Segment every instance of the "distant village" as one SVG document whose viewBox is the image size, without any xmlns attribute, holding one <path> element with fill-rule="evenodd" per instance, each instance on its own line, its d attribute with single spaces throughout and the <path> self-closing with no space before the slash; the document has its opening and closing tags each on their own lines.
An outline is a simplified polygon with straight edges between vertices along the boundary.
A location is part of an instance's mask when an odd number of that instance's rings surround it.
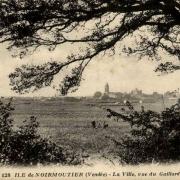
<svg viewBox="0 0 180 180">
<path fill-rule="evenodd" d="M 166 100 L 175 99 L 179 99 L 180 97 L 179 89 L 172 91 L 167 91 L 167 92 L 163 94 L 157 93 L 159 92 L 154 92 L 151 94 L 147 94 L 142 92 L 144 91 L 137 89 L 137 88 L 133 90 L 129 93 L 117 92 L 112 92 L 110 91 L 110 87 L 108 83 L 107 83 L 104 88 L 104 92 L 100 92 L 100 91 L 95 92 L 93 97 L 94 99 L 109 100 L 114 100 L 112 99 L 121 100 L 138 101 L 156 102 L 156 101 L 164 99 Z"/>
<path fill-rule="evenodd" d="M 79 96 L 62 96 L 56 95 L 53 97 L 41 97 L 43 96 L 35 97 L 13 97 L 14 99 L 19 100 L 30 100 L 30 102 L 33 98 L 34 100 L 39 99 L 42 101 L 50 100 L 51 101 L 56 100 L 73 102 L 86 101 L 110 102 L 114 102 L 121 103 L 125 101 L 136 102 L 142 103 L 144 102 L 151 103 L 159 101 L 163 102 L 166 101 L 173 100 L 176 102 L 179 98 L 180 100 L 180 94 L 179 89 L 172 91 L 168 91 L 163 94 L 156 92 L 151 93 L 153 94 L 147 94 L 145 93 L 141 90 L 137 89 L 137 88 L 128 93 L 126 92 L 112 92 L 110 91 L 110 87 L 108 83 L 106 83 L 104 88 L 104 92 L 97 91 L 91 96 L 77 97 Z"/>
</svg>

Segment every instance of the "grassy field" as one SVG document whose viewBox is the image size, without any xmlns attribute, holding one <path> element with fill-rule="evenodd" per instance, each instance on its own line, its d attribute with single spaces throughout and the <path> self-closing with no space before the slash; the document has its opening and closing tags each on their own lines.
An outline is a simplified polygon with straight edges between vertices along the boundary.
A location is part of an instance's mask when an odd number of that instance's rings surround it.
<svg viewBox="0 0 180 180">
<path fill-rule="evenodd" d="M 31 115 L 36 116 L 38 121 L 40 124 L 39 133 L 45 137 L 51 137 L 53 141 L 57 142 L 58 144 L 74 150 L 75 152 L 79 152 L 90 155 L 97 154 L 104 156 L 109 155 L 113 155 L 117 152 L 112 141 L 105 136 L 111 137 L 117 140 L 129 131 L 129 127 L 127 123 L 121 121 L 117 122 L 112 119 L 109 119 L 106 117 L 107 113 L 105 109 L 106 107 L 119 111 L 122 107 L 121 105 L 88 103 L 84 101 L 77 102 L 73 102 L 63 101 L 60 99 L 49 100 L 33 99 L 18 99 L 14 101 L 15 111 L 13 112 L 13 116 L 15 121 L 15 125 L 19 126 L 23 120 L 28 119 Z M 164 105 L 161 101 L 156 103 L 149 103 L 143 104 L 146 109 L 150 109 L 152 110 L 159 111 L 164 109 Z M 101 127 L 104 122 L 109 125 L 106 129 L 100 127 L 96 129 L 92 128 L 91 122 L 95 120 Z M 166 102 L 165 106 L 167 107 L 174 103 L 174 101 Z M 139 104 L 134 104 L 136 109 L 139 110 L 141 105 Z"/>
</svg>

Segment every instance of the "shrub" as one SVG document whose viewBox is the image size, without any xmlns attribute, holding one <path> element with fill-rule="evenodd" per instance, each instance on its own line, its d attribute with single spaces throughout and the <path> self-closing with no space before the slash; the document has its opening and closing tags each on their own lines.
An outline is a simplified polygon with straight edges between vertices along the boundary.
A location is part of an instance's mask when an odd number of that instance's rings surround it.
<svg viewBox="0 0 180 180">
<path fill-rule="evenodd" d="M 0 161 L 2 165 L 12 164 L 15 165 L 26 165 L 49 164 L 71 164 L 75 165 L 81 163 L 81 158 L 77 155 L 75 156 L 73 152 L 69 153 L 69 154 L 61 147 L 49 140 L 41 137 L 38 133 L 39 124 L 34 116 L 31 116 L 29 120 L 25 120 L 22 125 L 17 130 L 13 130 L 13 119 L 11 119 L 11 113 L 14 109 L 11 104 L 12 100 L 8 103 L 4 103 L 0 100 L 0 132 L 1 130 L 0 139 Z"/>
<path fill-rule="evenodd" d="M 95 92 L 93 97 L 97 99 L 101 97 L 102 95 L 103 94 L 99 91 Z"/>
<path fill-rule="evenodd" d="M 146 163 L 157 162 L 172 162 L 180 160 L 180 103 L 178 103 L 169 108 L 168 108 L 163 111 L 159 113 L 154 112 L 149 110 L 145 111 L 143 106 L 140 112 L 135 111 L 131 104 L 128 104 L 129 109 L 128 114 L 112 113 L 109 111 L 111 114 L 108 116 L 115 116 L 129 123 L 131 127 L 130 133 L 118 141 L 114 140 L 115 143 L 119 148 L 118 156 L 119 155 L 123 163 L 132 164 Z"/>
</svg>

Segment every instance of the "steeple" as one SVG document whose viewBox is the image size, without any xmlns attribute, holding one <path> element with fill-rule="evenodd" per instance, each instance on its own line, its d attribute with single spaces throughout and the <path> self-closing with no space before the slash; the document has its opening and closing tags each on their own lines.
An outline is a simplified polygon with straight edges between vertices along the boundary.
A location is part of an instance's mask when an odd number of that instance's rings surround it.
<svg viewBox="0 0 180 180">
<path fill-rule="evenodd" d="M 105 88 L 105 94 L 109 94 L 109 85 L 110 84 L 106 83 Z"/>
</svg>

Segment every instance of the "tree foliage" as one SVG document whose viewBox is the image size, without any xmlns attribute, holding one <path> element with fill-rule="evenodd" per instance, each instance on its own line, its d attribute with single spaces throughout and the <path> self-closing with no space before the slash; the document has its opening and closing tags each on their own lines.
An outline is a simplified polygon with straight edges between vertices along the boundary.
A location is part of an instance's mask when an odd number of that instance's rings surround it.
<svg viewBox="0 0 180 180">
<path fill-rule="evenodd" d="M 127 105 L 129 109 L 128 114 L 123 114 L 111 111 L 109 111 L 108 117 L 112 117 L 112 116 L 125 121 L 129 123 L 131 127 L 130 132 L 127 136 L 123 137 L 119 140 L 113 140 L 119 148 L 118 156 L 119 155 L 123 163 L 132 164 L 147 163 L 158 162 L 163 163 L 179 161 L 180 159 L 180 102 L 170 107 L 159 113 L 142 108 L 140 112 L 135 111 L 132 105 L 130 104 Z"/>
<path fill-rule="evenodd" d="M 12 106 L 12 100 L 7 103 L 0 100 L 0 133 L 1 131 L 0 138 L 0 165 L 34 165 L 41 164 L 45 165 L 50 164 L 63 164 L 76 165 L 82 163 L 82 159 L 80 155 L 76 154 L 71 150 L 66 150 L 50 140 L 51 139 L 42 138 L 38 131 L 39 124 L 34 116 L 31 116 L 30 119 L 25 120 L 21 126 L 16 130 L 14 129 L 13 120 L 11 117 L 11 114 L 14 109 Z"/>
<path fill-rule="evenodd" d="M 102 95 L 103 94 L 99 91 L 98 91 L 94 93 L 94 98 L 98 98 L 97 99 L 101 97 Z"/>
<path fill-rule="evenodd" d="M 72 88 L 79 86 L 82 74 L 85 68 L 90 61 L 98 55 L 107 54 L 113 54 L 117 51 L 129 54 L 138 54 L 140 58 L 146 56 L 152 59 L 161 59 L 161 54 L 166 53 L 178 60 L 176 64 L 166 59 L 164 64 L 162 62 L 156 70 L 166 72 L 172 72 L 180 69 L 179 63 L 180 55 L 179 45 L 180 41 L 179 35 L 180 31 L 180 4 L 179 0 L 90 0 L 9 0 L 1 0 L 0 5 L 0 43 L 7 42 L 9 50 L 18 49 L 21 58 L 28 53 L 33 53 L 38 47 L 46 47 L 51 51 L 64 44 L 73 44 L 80 47 L 78 54 L 71 54 L 63 61 L 44 64 L 40 66 L 30 66 L 26 65 L 17 69 L 10 76 L 11 84 L 15 91 L 22 93 L 32 90 L 36 90 L 42 87 L 51 85 L 54 76 L 71 64 L 75 64 L 75 68 L 73 68 L 72 73 L 68 74 L 61 83 L 61 93 L 66 94 Z M 125 47 L 122 42 L 129 40 L 133 42 L 131 47 L 129 42 Z"/>
</svg>

